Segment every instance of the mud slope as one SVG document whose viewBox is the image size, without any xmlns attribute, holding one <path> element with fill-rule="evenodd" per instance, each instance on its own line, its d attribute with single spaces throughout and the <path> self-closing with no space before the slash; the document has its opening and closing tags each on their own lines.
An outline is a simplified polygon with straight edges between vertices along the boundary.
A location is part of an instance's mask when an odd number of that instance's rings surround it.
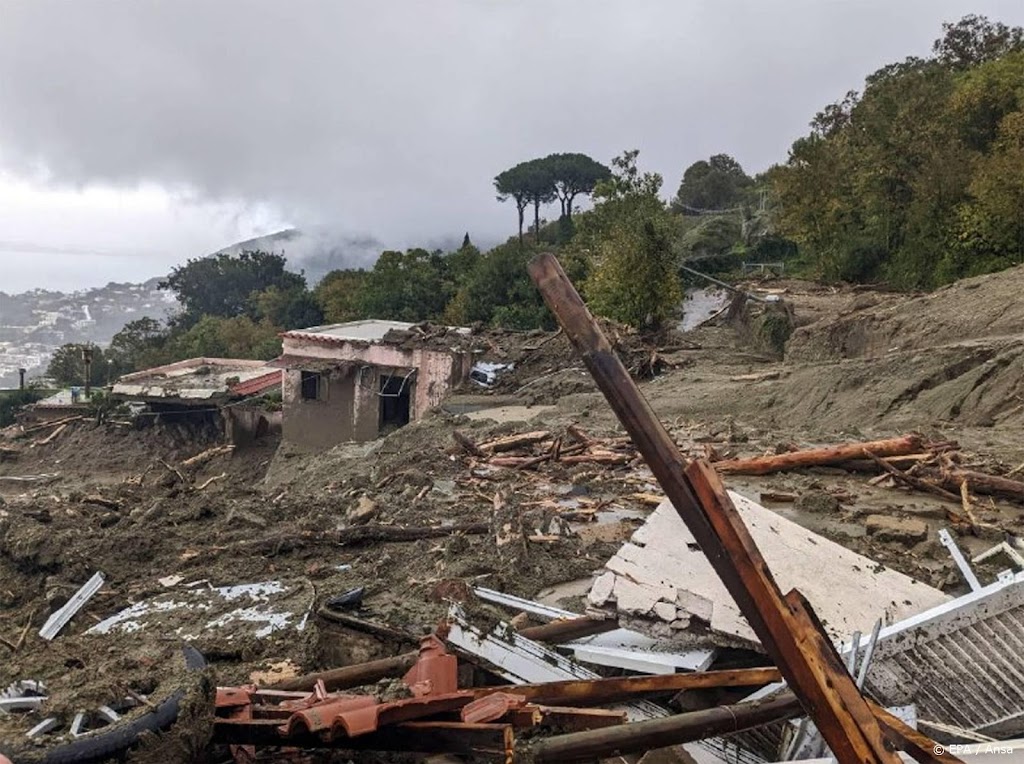
<svg viewBox="0 0 1024 764">
<path fill-rule="evenodd" d="M 877 358 L 895 351 L 917 350 L 967 340 L 1014 336 L 1020 339 L 1024 328 L 1024 267 L 1019 266 L 1002 272 L 963 280 L 929 294 L 904 298 L 864 294 L 848 309 L 836 315 L 796 329 L 787 345 L 786 358 L 791 361 L 817 361 L 850 358 Z"/>
</svg>

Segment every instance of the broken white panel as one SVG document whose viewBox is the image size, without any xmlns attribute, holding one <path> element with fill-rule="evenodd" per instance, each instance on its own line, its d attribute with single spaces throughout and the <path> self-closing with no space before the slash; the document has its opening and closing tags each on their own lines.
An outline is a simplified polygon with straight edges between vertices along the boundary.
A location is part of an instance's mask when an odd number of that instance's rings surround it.
<svg viewBox="0 0 1024 764">
<path fill-rule="evenodd" d="M 58 720 L 54 717 L 50 717 L 45 719 L 26 732 L 26 736 L 32 738 L 36 737 L 52 730 L 58 725 Z"/>
<path fill-rule="evenodd" d="M 973 733 L 1000 738 L 1024 736 L 1024 571 L 884 628 L 879 633 L 865 684 L 866 693 L 888 706 L 916 705 L 918 718 L 957 727 Z M 731 745 L 741 744 L 748 750 L 762 750 L 760 738 L 773 728 L 767 727 L 730 736 Z M 743 699 L 751 702 L 774 695 L 786 686 L 780 682 L 764 687 Z M 848 654 L 853 645 L 846 643 L 837 646 L 842 654 Z M 858 648 L 865 649 L 872 637 L 862 637 Z"/>
<path fill-rule="evenodd" d="M 622 624 L 658 639 L 692 646 L 695 636 L 712 645 L 758 648 L 757 638 L 672 504 L 666 499 L 606 564 L 605 571 L 595 580 L 589 595 L 590 605 L 618 615 Z M 873 623 L 880 617 L 888 624 L 948 601 L 949 596 L 826 539 L 734 492 L 729 494 L 783 592 L 795 587 L 805 595 L 834 640 Z"/>
<path fill-rule="evenodd" d="M 5 715 L 12 711 L 36 710 L 47 700 L 47 696 L 31 695 L 27 696 L 4 698 L 0 698 L 0 714 Z"/>
<path fill-rule="evenodd" d="M 954 725 L 970 731 L 1001 738 L 1024 735 L 1024 572 L 1004 578 L 955 600 L 881 630 L 865 686 L 868 693 L 890 705 L 916 704 L 921 718 Z"/>
<path fill-rule="evenodd" d="M 616 667 L 649 674 L 669 674 L 678 671 L 704 671 L 711 665 L 717 653 L 714 648 L 698 647 L 680 651 L 667 651 L 658 649 L 658 640 L 632 630 L 619 628 L 611 631 L 574 640 L 559 646 L 571 651 L 577 660 L 603 666 Z M 578 618 L 579 614 L 482 587 L 473 587 L 474 594 L 481 599 L 515 610 L 525 612 L 542 621 L 551 621 Z"/>
<path fill-rule="evenodd" d="M 940 542 L 946 547 L 969 587 L 972 591 L 976 591 L 982 587 L 973 570 L 947 529 L 939 529 L 938 534 Z"/>
<path fill-rule="evenodd" d="M 249 636 L 263 638 L 278 630 L 289 629 L 301 631 L 305 628 L 311 598 L 306 584 L 265 581 L 256 583 L 218 587 L 197 587 L 165 593 L 134 604 L 90 628 L 87 634 L 105 634 L 114 631 L 129 633 L 150 628 L 175 635 L 186 640 L 196 639 L 203 632 L 222 632 L 226 639 Z M 167 622 L 166 614 L 173 612 L 173 629 Z"/>
<path fill-rule="evenodd" d="M 521 636 L 505 623 L 500 623 L 491 634 L 483 634 L 465 620 L 460 608 L 453 606 L 450 611 L 447 641 L 454 646 L 485 661 L 502 677 L 515 684 L 534 683 L 580 679 L 586 680 L 601 678 L 598 674 L 568 658 L 532 640 Z M 669 712 L 655 704 L 645 701 L 636 701 L 616 707 L 625 710 L 630 722 L 667 716 Z"/>
<path fill-rule="evenodd" d="M 47 640 L 52 640 L 102 586 L 105 578 L 101 572 L 96 572 L 66 603 L 49 617 L 39 632 L 39 636 Z"/>
</svg>

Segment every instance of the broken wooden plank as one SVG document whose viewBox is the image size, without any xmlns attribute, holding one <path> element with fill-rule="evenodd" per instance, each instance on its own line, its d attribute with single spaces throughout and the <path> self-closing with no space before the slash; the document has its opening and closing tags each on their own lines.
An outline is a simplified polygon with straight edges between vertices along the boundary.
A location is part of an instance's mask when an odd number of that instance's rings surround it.
<svg viewBox="0 0 1024 764">
<path fill-rule="evenodd" d="M 758 475 L 817 466 L 833 465 L 864 458 L 866 450 L 877 456 L 892 456 L 915 453 L 923 447 L 920 437 L 916 435 L 907 435 L 900 437 L 860 443 L 848 443 L 840 445 L 751 458 L 724 460 L 715 462 L 715 469 L 721 473 L 732 474 Z"/>
<path fill-rule="evenodd" d="M 626 700 L 640 695 L 726 687 L 755 687 L 777 681 L 781 675 L 776 667 L 740 669 L 670 674 L 573 680 L 479 688 L 474 691 L 483 696 L 495 692 L 511 692 L 525 697 L 530 702 L 546 704 L 591 706 Z"/>
<path fill-rule="evenodd" d="M 896 763 L 899 759 L 886 745 L 878 724 L 826 637 L 813 629 L 814 625 L 801 622 L 794 598 L 784 600 L 768 568 L 712 468 L 700 462 L 688 464 L 636 385 L 553 255 L 540 254 L 529 263 L 528 270 L 550 308 L 670 500 L 687 525 L 766 649 L 776 662 L 842 764 Z M 876 446 L 884 454 L 919 451 L 920 439 L 909 435 L 902 443 Z"/>
<path fill-rule="evenodd" d="M 885 735 L 892 741 L 893 745 L 904 751 L 912 758 L 920 764 L 963 764 L 962 760 L 948 750 L 944 746 L 938 745 L 926 735 L 912 728 L 902 720 L 884 708 L 869 700 L 869 706 L 882 726 Z"/>
</svg>

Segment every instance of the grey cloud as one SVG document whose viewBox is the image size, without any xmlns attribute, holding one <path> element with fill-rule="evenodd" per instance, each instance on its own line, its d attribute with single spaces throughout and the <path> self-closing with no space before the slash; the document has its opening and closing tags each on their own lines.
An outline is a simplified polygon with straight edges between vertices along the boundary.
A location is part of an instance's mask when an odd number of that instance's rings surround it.
<svg viewBox="0 0 1024 764">
<path fill-rule="evenodd" d="M 159 184 L 210 199 L 272 205 L 291 221 L 399 246 L 469 232 L 484 239 L 504 236 L 513 228 L 513 213 L 495 202 L 490 179 L 510 163 L 554 151 L 581 150 L 605 161 L 625 148 L 639 147 L 643 166 L 663 172 L 670 193 L 687 164 L 711 153 L 730 152 L 753 172 L 781 159 L 817 109 L 861 84 L 865 75 L 886 62 L 927 51 L 942 22 L 973 12 L 1020 24 L 1024 9 L 1017 0 L 903 0 L 749 2 L 562 2 L 266 0 L 5 0 L 0 16 L 0 166 L 25 174 L 44 169 L 53 183 Z"/>
</svg>

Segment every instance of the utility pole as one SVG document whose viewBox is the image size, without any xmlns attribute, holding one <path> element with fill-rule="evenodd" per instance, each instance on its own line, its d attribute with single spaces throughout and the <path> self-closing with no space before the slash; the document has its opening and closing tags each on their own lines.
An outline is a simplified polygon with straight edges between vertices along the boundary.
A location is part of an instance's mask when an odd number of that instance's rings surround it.
<svg viewBox="0 0 1024 764">
<path fill-rule="evenodd" d="M 91 345 L 86 345 L 82 347 L 82 358 L 84 363 L 85 371 L 84 397 L 89 400 L 91 391 L 91 368 L 93 357 L 93 349 Z"/>
</svg>

